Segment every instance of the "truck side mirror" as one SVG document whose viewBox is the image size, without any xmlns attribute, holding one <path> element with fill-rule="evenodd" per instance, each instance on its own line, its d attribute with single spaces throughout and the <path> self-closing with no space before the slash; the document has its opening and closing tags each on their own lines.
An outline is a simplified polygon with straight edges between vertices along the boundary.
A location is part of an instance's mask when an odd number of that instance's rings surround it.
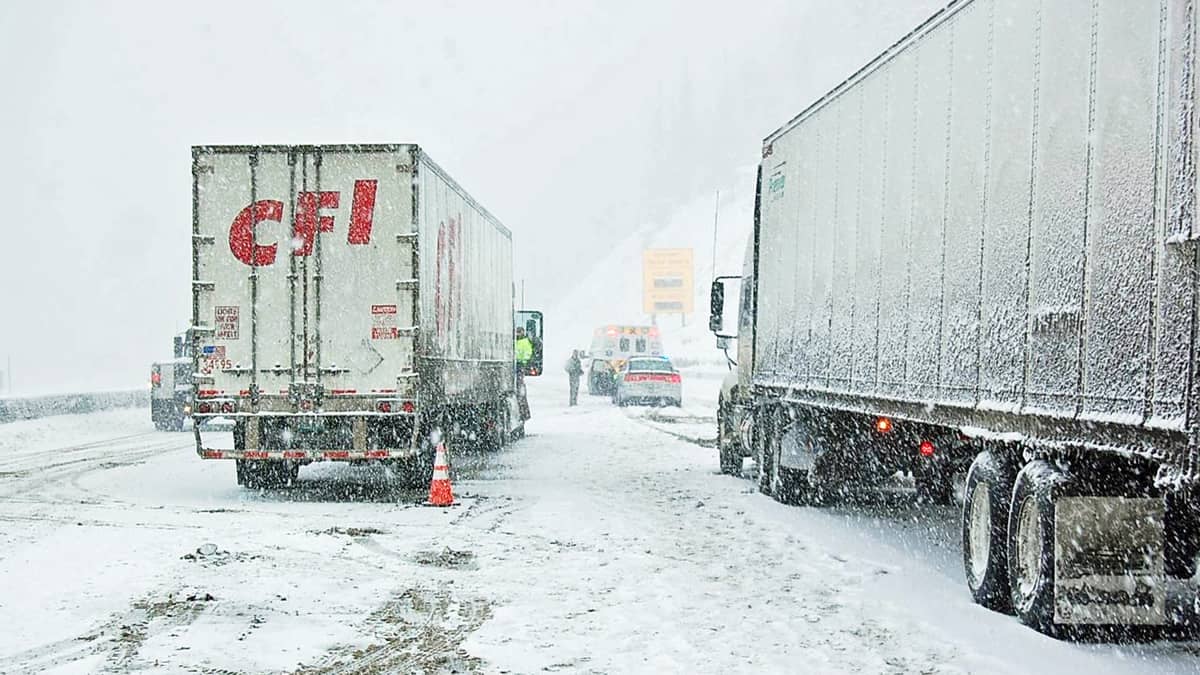
<svg viewBox="0 0 1200 675">
<path fill-rule="evenodd" d="M 712 282 L 710 290 L 710 313 L 709 328 L 711 332 L 717 333 L 721 331 L 723 327 L 724 301 L 724 281 L 716 280 Z"/>
</svg>

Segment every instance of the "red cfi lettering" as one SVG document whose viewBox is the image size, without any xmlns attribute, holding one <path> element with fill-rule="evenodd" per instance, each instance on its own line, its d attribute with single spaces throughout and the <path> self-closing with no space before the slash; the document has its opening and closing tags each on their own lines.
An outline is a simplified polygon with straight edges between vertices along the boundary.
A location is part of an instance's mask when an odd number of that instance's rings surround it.
<svg viewBox="0 0 1200 675">
<path fill-rule="evenodd" d="M 377 180 L 357 180 L 354 185 L 354 193 L 351 211 L 351 219 L 347 242 L 352 245 L 364 245 L 369 243 L 373 224 L 373 214 L 377 189 Z"/>
<path fill-rule="evenodd" d="M 241 210 L 232 222 L 229 235 L 230 249 L 236 259 L 249 266 L 266 266 L 274 264 L 277 254 L 278 244 L 259 245 L 255 242 L 254 229 L 259 222 L 266 220 L 282 223 L 283 203 L 276 200 L 259 200 Z M 292 247 L 294 256 L 311 256 L 318 232 L 331 232 L 334 228 L 334 216 L 320 214 L 323 209 L 338 209 L 340 202 L 340 192 L 334 191 L 300 192 L 296 198 Z M 377 192 L 378 181 L 373 179 L 355 180 L 347 242 L 352 245 L 365 245 L 370 243 Z"/>
<path fill-rule="evenodd" d="M 312 253 L 315 237 L 318 231 L 323 232 L 329 232 L 333 230 L 334 220 L 332 216 L 319 215 L 319 209 L 338 208 L 340 200 L 340 193 L 333 191 L 323 191 L 319 192 L 300 192 L 297 196 L 296 212 L 293 230 L 293 235 L 299 243 L 293 242 L 294 256 L 308 256 Z"/>
<path fill-rule="evenodd" d="M 277 244 L 259 245 L 254 242 L 254 227 L 260 222 L 266 220 L 280 222 L 282 218 L 283 206 L 282 202 L 274 200 L 260 200 L 249 205 L 240 211 L 233 221 L 229 236 L 230 250 L 237 259 L 247 265 L 254 266 L 266 266 L 274 263 L 277 251 Z"/>
</svg>

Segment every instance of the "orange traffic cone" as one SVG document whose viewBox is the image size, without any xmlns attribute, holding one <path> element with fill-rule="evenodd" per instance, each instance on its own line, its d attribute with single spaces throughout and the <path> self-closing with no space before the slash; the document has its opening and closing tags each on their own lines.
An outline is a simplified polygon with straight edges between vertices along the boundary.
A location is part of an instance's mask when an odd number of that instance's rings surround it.
<svg viewBox="0 0 1200 675">
<path fill-rule="evenodd" d="M 451 506 L 455 504 L 451 486 L 445 448 L 444 444 L 439 442 L 437 446 L 429 497 L 426 504 L 432 506 Z"/>
</svg>

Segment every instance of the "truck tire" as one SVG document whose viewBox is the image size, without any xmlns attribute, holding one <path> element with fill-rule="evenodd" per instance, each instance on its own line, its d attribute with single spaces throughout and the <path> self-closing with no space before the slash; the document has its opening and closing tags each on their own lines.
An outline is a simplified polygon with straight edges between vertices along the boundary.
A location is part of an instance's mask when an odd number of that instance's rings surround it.
<svg viewBox="0 0 1200 675">
<path fill-rule="evenodd" d="M 1007 550 L 1011 602 L 1015 614 L 1024 624 L 1052 637 L 1059 636 L 1059 625 L 1054 623 L 1055 592 L 1054 577 L 1054 526 L 1055 518 L 1052 488 L 1066 476 L 1045 460 L 1037 460 L 1026 465 L 1017 475 L 1008 517 Z"/>
<path fill-rule="evenodd" d="M 717 444 L 720 470 L 721 474 L 740 476 L 743 463 L 743 459 L 739 448 L 734 441 L 732 436 L 735 432 L 730 429 L 729 419 L 730 413 L 729 409 L 723 398 L 718 402 L 717 423 Z"/>
<path fill-rule="evenodd" d="M 1008 505 L 1012 494 L 1013 480 L 1011 468 L 990 451 L 983 451 L 977 455 L 968 472 L 964 493 L 964 502 L 961 520 L 963 560 L 966 582 L 975 603 L 998 612 L 1007 613 L 1011 611 L 1011 598 L 1007 562 Z"/>
<path fill-rule="evenodd" d="M 774 442 L 776 418 L 776 410 L 772 408 L 762 408 L 754 416 L 752 436 L 753 448 L 753 453 L 757 466 L 757 485 L 760 492 L 774 497 Z"/>
<path fill-rule="evenodd" d="M 483 450 L 491 452 L 497 452 L 503 449 L 508 443 L 510 439 L 508 405 L 502 404 L 490 407 L 491 413 L 481 426 L 481 445 Z"/>
</svg>

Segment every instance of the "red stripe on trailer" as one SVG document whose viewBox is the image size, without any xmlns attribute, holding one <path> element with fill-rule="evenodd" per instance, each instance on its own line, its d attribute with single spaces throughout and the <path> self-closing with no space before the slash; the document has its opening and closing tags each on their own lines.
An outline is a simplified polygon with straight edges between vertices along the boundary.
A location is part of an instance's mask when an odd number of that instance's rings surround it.
<svg viewBox="0 0 1200 675">
<path fill-rule="evenodd" d="M 385 450 L 370 450 L 365 453 L 366 458 L 388 458 L 390 455 L 389 451 Z"/>
<path fill-rule="evenodd" d="M 329 391 L 332 395 L 336 395 L 353 394 L 357 393 L 357 390 L 353 389 L 333 389 Z"/>
<path fill-rule="evenodd" d="M 302 451 L 283 451 L 283 458 L 288 459 L 302 459 L 307 457 L 309 453 Z"/>
<path fill-rule="evenodd" d="M 244 459 L 268 459 L 271 453 L 264 451 L 246 451 L 242 454 Z"/>
<path fill-rule="evenodd" d="M 350 451 L 327 451 L 322 454 L 327 459 L 348 459 L 350 456 Z"/>
<path fill-rule="evenodd" d="M 202 458 L 207 459 L 219 459 L 223 458 L 224 453 L 222 451 L 210 450 L 204 450 L 202 453 Z"/>
<path fill-rule="evenodd" d="M 197 390 L 197 398 L 206 398 L 220 396 L 221 392 L 217 390 Z"/>
<path fill-rule="evenodd" d="M 244 389 L 239 391 L 239 397 L 249 397 L 250 395 L 250 390 L 246 389 Z"/>
<path fill-rule="evenodd" d="M 379 389 L 375 390 L 372 390 L 372 393 L 379 393 L 383 394 L 392 393 L 397 393 L 398 389 Z"/>
</svg>

